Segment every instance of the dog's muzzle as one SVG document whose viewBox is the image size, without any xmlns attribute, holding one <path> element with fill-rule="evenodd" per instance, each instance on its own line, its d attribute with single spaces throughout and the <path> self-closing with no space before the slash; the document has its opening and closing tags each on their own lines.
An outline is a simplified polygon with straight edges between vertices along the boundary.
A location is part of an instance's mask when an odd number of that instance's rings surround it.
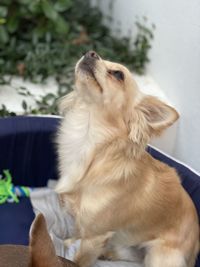
<svg viewBox="0 0 200 267">
<path fill-rule="evenodd" d="M 96 63 L 97 60 L 100 60 L 100 58 L 98 54 L 94 51 L 88 51 L 84 56 L 79 64 L 79 68 L 84 71 L 85 71 L 90 74 L 94 75 L 94 70 Z"/>
</svg>

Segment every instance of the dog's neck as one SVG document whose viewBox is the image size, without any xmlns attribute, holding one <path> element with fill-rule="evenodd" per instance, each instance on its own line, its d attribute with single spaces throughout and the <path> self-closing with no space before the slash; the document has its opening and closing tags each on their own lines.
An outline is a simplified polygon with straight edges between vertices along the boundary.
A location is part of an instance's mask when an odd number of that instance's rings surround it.
<svg viewBox="0 0 200 267">
<path fill-rule="evenodd" d="M 63 120 L 62 125 L 59 136 L 58 145 L 59 143 L 58 152 L 59 152 L 60 174 L 61 178 L 58 184 L 57 189 L 58 193 L 67 192 L 73 190 L 74 185 L 82 178 L 85 172 L 91 161 L 93 155 L 95 151 L 97 145 L 104 144 L 112 139 L 120 131 L 117 124 L 118 122 L 116 118 L 110 117 L 105 117 L 103 112 L 99 110 L 90 109 L 86 104 L 79 105 L 74 106 L 65 116 Z"/>
</svg>

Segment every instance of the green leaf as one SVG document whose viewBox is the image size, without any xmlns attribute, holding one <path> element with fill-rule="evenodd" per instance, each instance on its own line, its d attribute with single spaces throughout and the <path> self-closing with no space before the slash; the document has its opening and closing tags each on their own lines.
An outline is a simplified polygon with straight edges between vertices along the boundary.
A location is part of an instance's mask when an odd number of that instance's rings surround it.
<svg viewBox="0 0 200 267">
<path fill-rule="evenodd" d="M 39 39 L 43 37 L 46 31 L 46 29 L 42 26 L 41 25 L 36 28 L 34 30 L 32 34 L 32 40 L 35 45 L 37 43 Z"/>
<path fill-rule="evenodd" d="M 7 32 L 6 28 L 2 25 L 0 25 L 0 43 L 4 43 L 4 44 L 8 42 L 9 38 L 8 32 Z"/>
<path fill-rule="evenodd" d="M 14 0 L 1 0 L 1 4 L 4 5 L 9 6 L 12 2 Z"/>
<path fill-rule="evenodd" d="M 72 3 L 72 1 L 70 0 L 57 0 L 57 1 L 54 5 L 55 10 L 59 12 L 61 12 L 65 11 L 71 7 Z"/>
<path fill-rule="evenodd" d="M 47 43 L 50 43 L 52 39 L 52 35 L 51 32 L 46 32 L 45 35 L 45 39 Z"/>
<path fill-rule="evenodd" d="M 33 1 L 31 0 L 18 0 L 19 3 L 26 5 L 31 3 Z"/>
<path fill-rule="evenodd" d="M 17 29 L 19 24 L 19 20 L 16 15 L 11 16 L 9 17 L 7 22 L 6 25 L 7 23 L 7 28 L 10 33 L 14 33 Z"/>
<path fill-rule="evenodd" d="M 56 20 L 58 16 L 58 14 L 56 10 L 55 10 L 53 5 L 51 1 L 47 0 L 42 0 L 42 8 L 44 13 L 46 17 L 54 21 L 56 21 Z"/>
<path fill-rule="evenodd" d="M 69 30 L 69 24 L 59 15 L 55 23 L 56 32 L 62 34 L 67 34 Z"/>
<path fill-rule="evenodd" d="M 53 93 L 49 93 L 43 97 L 43 101 L 46 102 L 47 102 L 55 98 L 55 95 Z"/>
<path fill-rule="evenodd" d="M 0 18 L 0 25 L 5 24 L 6 23 L 6 19 L 2 18 Z"/>
<path fill-rule="evenodd" d="M 0 6 L 0 17 L 2 18 L 3 16 L 3 18 L 7 16 L 8 10 L 8 8 L 4 6 Z"/>
<path fill-rule="evenodd" d="M 40 2 L 34 1 L 33 1 L 28 5 L 28 8 L 31 12 L 33 17 L 34 14 L 39 14 L 41 11 L 42 10 Z"/>
<path fill-rule="evenodd" d="M 27 110 L 27 104 L 25 100 L 22 101 L 22 106 L 25 111 Z"/>
</svg>

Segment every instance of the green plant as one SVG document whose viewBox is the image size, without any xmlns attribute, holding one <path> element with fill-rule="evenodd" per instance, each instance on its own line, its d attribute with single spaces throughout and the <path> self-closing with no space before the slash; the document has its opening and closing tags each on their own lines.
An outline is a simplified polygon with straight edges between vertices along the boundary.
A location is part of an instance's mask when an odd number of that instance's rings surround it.
<svg viewBox="0 0 200 267">
<path fill-rule="evenodd" d="M 90 6 L 90 0 L 5 0 L 1 0 L 0 5 L 0 83 L 5 83 L 4 79 L 5 75 L 18 75 L 30 79 L 35 82 L 40 82 L 49 76 L 54 76 L 58 83 L 60 88 L 57 98 L 71 90 L 73 73 L 73 67 L 78 58 L 87 50 L 93 49 L 106 58 L 124 63 L 133 70 L 139 73 L 143 73 L 148 60 L 148 52 L 151 46 L 151 41 L 153 38 L 152 27 L 147 26 L 146 21 L 136 23 L 137 31 L 135 42 L 132 44 L 129 38 L 119 38 L 113 37 L 109 29 L 102 22 L 102 14 L 98 8 Z M 45 97 L 38 102 L 39 109 L 31 112 L 53 113 L 57 113 L 56 108 L 49 107 Z M 24 103 L 25 113 L 30 112 Z M 63 77 L 67 77 L 64 82 Z"/>
<path fill-rule="evenodd" d="M 16 113 L 12 112 L 9 111 L 3 103 L 0 110 L 0 117 L 15 116 L 16 116 Z"/>
</svg>

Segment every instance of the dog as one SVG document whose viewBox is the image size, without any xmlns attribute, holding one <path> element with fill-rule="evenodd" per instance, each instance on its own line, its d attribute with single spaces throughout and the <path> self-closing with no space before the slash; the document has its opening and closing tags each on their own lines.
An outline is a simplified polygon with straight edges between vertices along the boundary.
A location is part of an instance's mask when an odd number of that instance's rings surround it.
<svg viewBox="0 0 200 267">
<path fill-rule="evenodd" d="M 52 242 L 47 230 L 46 223 L 43 215 L 39 214 L 35 219 L 31 227 L 31 231 L 30 242 L 29 247 L 25 246 L 15 245 L 0 245 L 0 267 L 77 267 L 76 264 L 66 259 L 56 256 L 55 250 Z"/>
<path fill-rule="evenodd" d="M 151 157 L 145 149 L 151 137 L 160 135 L 164 130 L 175 122 L 179 116 L 176 110 L 155 97 L 142 94 L 128 69 L 122 65 L 104 60 L 95 51 L 88 51 L 77 63 L 75 69 L 75 89 L 61 100 L 60 107 L 64 116 L 57 136 L 60 177 L 56 190 L 59 194 L 64 209 L 74 215 L 76 225 L 75 238 L 81 238 L 81 244 L 74 260 L 80 267 L 91 267 L 99 257 L 115 260 L 133 260 L 133 255 L 137 254 L 135 260 L 141 262 L 146 267 L 194 267 L 197 254 L 199 250 L 199 227 L 197 214 L 193 203 L 189 196 L 183 188 L 175 169 Z"/>
</svg>

